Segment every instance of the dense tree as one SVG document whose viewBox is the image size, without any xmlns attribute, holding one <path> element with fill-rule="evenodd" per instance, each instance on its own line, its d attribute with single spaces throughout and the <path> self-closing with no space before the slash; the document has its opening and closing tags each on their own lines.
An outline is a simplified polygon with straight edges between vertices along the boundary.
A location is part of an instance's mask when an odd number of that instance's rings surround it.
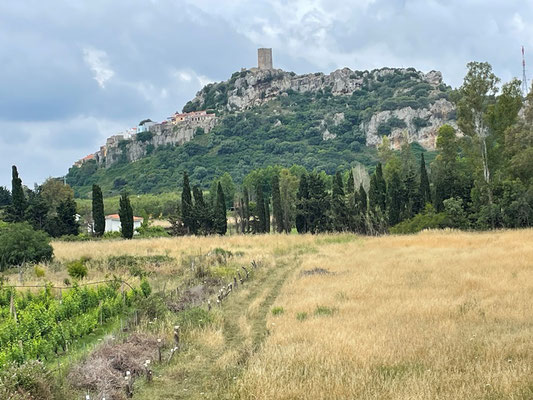
<svg viewBox="0 0 533 400">
<path fill-rule="evenodd" d="M 328 215 L 330 211 L 330 199 L 326 190 L 326 183 L 320 174 L 316 172 L 311 172 L 308 177 L 308 197 L 306 200 L 307 205 L 303 208 L 306 210 L 306 219 L 309 233 L 318 233 L 326 231 L 329 227 L 328 220 Z"/>
<path fill-rule="evenodd" d="M 198 228 L 198 233 L 205 235 L 212 233 L 213 229 L 213 218 L 209 207 L 204 200 L 202 191 L 199 186 L 193 187 L 194 204 L 193 209 L 193 213 L 195 220 L 195 224 Z"/>
<path fill-rule="evenodd" d="M 265 232 L 270 234 L 271 228 L 270 224 L 271 226 L 270 211 L 270 200 L 267 196 L 265 199 Z"/>
<path fill-rule="evenodd" d="M 224 193 L 220 181 L 217 186 L 217 198 L 214 213 L 214 229 L 217 234 L 221 235 L 225 235 L 227 231 L 226 203 Z"/>
<path fill-rule="evenodd" d="M 2 186 L 0 186 L 0 208 L 8 205 L 11 204 L 11 195 L 10 191 L 6 188 Z"/>
<path fill-rule="evenodd" d="M 62 179 L 48 178 L 40 187 L 40 194 L 50 210 L 56 210 L 60 203 L 70 198 L 74 197 L 74 192 L 72 188 L 68 185 L 64 183 Z"/>
<path fill-rule="evenodd" d="M 304 233 L 308 232 L 307 207 L 307 203 L 309 198 L 309 194 L 308 179 L 307 173 L 301 174 L 297 196 L 296 217 L 295 222 L 298 233 Z"/>
<path fill-rule="evenodd" d="M 256 187 L 256 215 L 254 219 L 255 223 L 254 224 L 256 233 L 265 233 L 267 228 L 267 223 L 266 219 L 267 217 L 265 204 L 266 206 L 263 189 L 263 185 L 259 183 Z"/>
<path fill-rule="evenodd" d="M 339 232 L 347 229 L 348 213 L 342 178 L 340 171 L 337 171 L 333 181 L 333 184 L 331 198 L 331 228 L 335 231 Z"/>
<path fill-rule="evenodd" d="M 50 228 L 54 225 L 50 222 L 54 220 L 52 215 L 51 217 L 49 208 L 47 204 L 41 195 L 38 186 L 35 191 L 28 191 L 28 205 L 26 209 L 25 216 L 25 220 L 31 224 L 34 229 L 39 230 L 45 230 L 52 235 Z"/>
<path fill-rule="evenodd" d="M 350 169 L 348 175 L 346 186 L 346 194 L 353 194 L 355 191 L 355 183 L 354 178 L 353 171 L 354 170 Z"/>
<path fill-rule="evenodd" d="M 12 181 L 11 200 L 11 204 L 7 207 L 6 211 L 5 220 L 9 222 L 20 222 L 24 221 L 27 202 L 22 185 L 22 181 L 19 177 L 18 172 L 16 166 L 12 166 Z"/>
<path fill-rule="evenodd" d="M 425 208 L 425 204 L 431 203 L 431 197 L 430 184 L 425 163 L 424 154 L 421 154 L 420 167 L 420 180 L 419 184 L 417 200 L 415 204 L 415 214 L 418 213 Z"/>
<path fill-rule="evenodd" d="M 272 212 L 273 216 L 274 228 L 276 232 L 280 233 L 284 231 L 283 212 L 281 199 L 281 195 L 279 181 L 279 175 L 274 175 L 271 182 L 272 188 Z"/>
<path fill-rule="evenodd" d="M 61 201 L 57 207 L 57 216 L 53 219 L 57 222 L 54 223 L 55 227 L 55 232 L 54 236 L 73 235 L 79 235 L 79 225 L 77 220 L 76 201 L 71 197 Z M 132 231 L 133 229 L 133 222 L 132 224 Z M 133 220 L 133 213 L 132 218 Z"/>
<path fill-rule="evenodd" d="M 27 223 L 15 223 L 7 225 L 0 230 L 0 272 L 8 267 L 20 265 L 26 262 L 39 262 L 51 260 L 53 253 L 53 249 L 49 242 L 49 238 L 47 234 L 41 231 L 36 231 Z"/>
<path fill-rule="evenodd" d="M 401 221 L 402 201 L 402 183 L 398 172 L 394 171 L 388 188 L 388 221 L 391 226 L 395 225 Z"/>
<path fill-rule="evenodd" d="M 182 220 L 186 228 L 190 234 L 195 234 L 197 229 L 193 212 L 193 205 L 191 191 L 189 182 L 189 178 L 187 172 L 183 172 L 183 184 L 181 200 L 181 204 Z"/>
<path fill-rule="evenodd" d="M 384 177 L 381 163 L 378 163 L 375 171 L 370 180 L 369 199 L 371 207 L 379 207 L 382 211 L 386 211 L 387 195 L 387 190 L 386 183 Z"/>
<path fill-rule="evenodd" d="M 132 239 L 134 231 L 134 219 L 133 212 L 128 194 L 124 191 L 120 198 L 119 216 L 121 224 L 121 233 L 123 238 L 128 239 Z"/>
<path fill-rule="evenodd" d="M 296 208 L 298 185 L 298 180 L 297 176 L 293 175 L 289 169 L 282 169 L 280 172 L 280 190 L 283 213 L 283 228 L 286 233 L 290 233 L 294 223 Z"/>
<path fill-rule="evenodd" d="M 97 184 L 93 184 L 92 191 L 92 213 L 94 234 L 99 237 L 103 235 L 105 231 L 105 218 L 103 197 L 101 189 Z"/>
</svg>

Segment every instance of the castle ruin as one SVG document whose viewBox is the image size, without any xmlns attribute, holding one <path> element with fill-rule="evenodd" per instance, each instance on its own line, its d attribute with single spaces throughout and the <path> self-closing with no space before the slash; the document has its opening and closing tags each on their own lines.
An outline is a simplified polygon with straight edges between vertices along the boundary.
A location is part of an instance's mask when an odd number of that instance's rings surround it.
<svg viewBox="0 0 533 400">
<path fill-rule="evenodd" d="M 272 56 L 272 49 L 270 48 L 259 48 L 258 51 L 258 69 L 273 69 Z"/>
</svg>

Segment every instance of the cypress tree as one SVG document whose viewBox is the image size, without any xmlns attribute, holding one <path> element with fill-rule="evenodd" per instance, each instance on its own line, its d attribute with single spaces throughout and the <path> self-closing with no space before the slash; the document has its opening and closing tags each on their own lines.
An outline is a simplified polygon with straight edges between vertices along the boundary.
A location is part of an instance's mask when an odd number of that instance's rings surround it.
<svg viewBox="0 0 533 400">
<path fill-rule="evenodd" d="M 255 229 L 256 233 L 265 233 L 267 225 L 266 223 L 265 202 L 263 191 L 262 184 L 263 183 L 259 182 L 256 187 L 256 205 L 257 213 L 256 211 L 257 220 L 255 224 Z"/>
<path fill-rule="evenodd" d="M 425 163 L 424 155 L 422 152 L 421 156 L 420 171 L 420 184 L 418 192 L 418 199 L 416 207 L 416 211 L 417 213 L 421 211 L 425 208 L 425 203 L 431 203 L 431 196 L 430 185 Z"/>
<path fill-rule="evenodd" d="M 92 213 L 94 224 L 94 234 L 99 237 L 103 235 L 105 231 L 105 219 L 104 208 L 103 197 L 101 189 L 97 184 L 93 184 L 92 189 Z"/>
<path fill-rule="evenodd" d="M 191 191 L 190 187 L 189 178 L 187 172 L 183 172 L 183 186 L 181 200 L 182 222 L 183 220 L 184 225 L 190 234 L 196 234 L 196 228 L 195 219 L 193 213 L 193 207 Z"/>
<path fill-rule="evenodd" d="M 211 233 L 213 224 L 211 213 L 203 197 L 203 192 L 199 186 L 194 186 L 193 191 L 194 201 L 193 212 L 195 220 L 195 225 L 200 233 L 206 235 Z"/>
<path fill-rule="evenodd" d="M 27 204 L 22 185 L 22 182 L 18 174 L 17 167 L 13 165 L 12 168 L 12 181 L 11 200 L 11 204 L 7 207 L 6 214 L 6 221 L 11 222 L 20 222 L 24 221 Z"/>
<path fill-rule="evenodd" d="M 309 191 L 307 174 L 303 173 L 300 178 L 298 191 L 297 196 L 296 215 L 295 222 L 298 233 L 305 233 L 308 231 L 307 212 L 307 204 L 309 197 Z"/>
<path fill-rule="evenodd" d="M 391 180 L 389 187 L 388 198 L 388 218 L 390 226 L 393 226 L 400 222 L 401 214 L 401 206 L 402 186 L 400 177 L 397 171 L 394 171 Z"/>
<path fill-rule="evenodd" d="M 326 231 L 328 228 L 328 216 L 330 212 L 330 199 L 326 191 L 326 185 L 320 174 L 316 172 L 312 172 L 309 176 L 308 180 L 309 194 L 307 209 L 307 218 L 308 230 L 312 233 L 317 233 Z"/>
<path fill-rule="evenodd" d="M 214 231 L 220 235 L 225 235 L 227 231 L 227 225 L 226 206 L 224 193 L 221 185 L 219 181 L 217 188 L 217 194 L 215 207 L 214 214 Z"/>
<path fill-rule="evenodd" d="M 338 231 L 342 231 L 348 228 L 347 224 L 348 222 L 348 212 L 347 207 L 345 201 L 345 195 L 343 185 L 341 171 L 337 171 L 333 181 L 331 200 L 332 221 L 331 222 L 333 230 Z"/>
<path fill-rule="evenodd" d="M 354 180 L 353 171 L 351 168 L 348 175 L 348 179 L 346 185 L 346 194 L 350 194 L 355 193 L 355 185 Z"/>
<path fill-rule="evenodd" d="M 417 213 L 418 191 L 416 179 L 416 173 L 414 168 L 412 165 L 408 165 L 406 168 L 401 194 L 401 198 L 402 202 L 401 206 L 402 210 L 401 215 L 401 220 L 408 219 L 412 217 Z"/>
<path fill-rule="evenodd" d="M 361 183 L 359 190 L 359 197 L 361 208 L 362 213 L 365 214 L 366 214 L 368 206 L 367 194 L 362 184 Z"/>
<path fill-rule="evenodd" d="M 379 205 L 382 210 L 386 210 L 387 198 L 387 187 L 383 174 L 382 168 L 382 164 L 380 163 L 379 162 L 376 168 L 376 181 L 378 189 L 378 199 Z"/>
<path fill-rule="evenodd" d="M 243 213 L 245 220 L 245 230 L 246 232 L 250 232 L 250 214 L 249 195 L 248 190 L 246 186 L 245 186 L 243 190 L 244 204 L 244 208 Z"/>
<path fill-rule="evenodd" d="M 266 233 L 270 233 L 270 200 L 267 196 L 267 198 L 265 198 L 265 231 Z"/>
<path fill-rule="evenodd" d="M 279 178 L 278 174 L 275 174 L 272 179 L 272 207 L 275 229 L 278 233 L 282 233 L 284 229 L 283 222 L 283 211 L 281 201 L 281 196 L 279 182 Z"/>
<path fill-rule="evenodd" d="M 121 225 L 121 229 L 122 237 L 126 239 L 132 239 L 134 231 L 133 213 L 129 198 L 127 193 L 123 192 L 120 199 L 119 204 L 119 214 Z"/>
</svg>

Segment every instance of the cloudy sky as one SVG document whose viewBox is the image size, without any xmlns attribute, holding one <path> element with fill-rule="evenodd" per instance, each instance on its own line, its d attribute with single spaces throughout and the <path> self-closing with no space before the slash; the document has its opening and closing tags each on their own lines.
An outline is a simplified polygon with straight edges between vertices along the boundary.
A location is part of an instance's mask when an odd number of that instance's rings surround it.
<svg viewBox="0 0 533 400">
<path fill-rule="evenodd" d="M 300 73 L 321 71 L 328 73 L 338 68 L 369 69 L 390 66 L 442 71 L 446 82 L 455 87 L 460 85 L 468 60 L 489 61 L 503 81 L 521 75 L 520 45 L 524 44 L 533 79 L 533 1 L 518 0 L 270 0 L 90 0 L 13 0 L 0 2 L 0 185 L 10 186 L 10 165 L 16 164 L 25 184 L 40 183 L 49 176 L 63 176 L 74 161 L 97 150 L 108 136 L 135 125 L 145 117 L 160 121 L 181 108 L 207 82 L 224 80 L 241 68 L 256 65 L 256 47 L 272 47 L 275 67 Z"/>
</svg>

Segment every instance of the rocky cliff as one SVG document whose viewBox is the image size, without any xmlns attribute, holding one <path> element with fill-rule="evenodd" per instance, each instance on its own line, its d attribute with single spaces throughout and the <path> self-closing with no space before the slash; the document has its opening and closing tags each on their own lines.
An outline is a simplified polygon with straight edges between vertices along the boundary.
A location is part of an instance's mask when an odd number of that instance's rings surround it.
<svg viewBox="0 0 533 400">
<path fill-rule="evenodd" d="M 450 88 L 444 84 L 440 72 L 432 71 L 425 73 L 411 69 L 402 69 L 386 68 L 370 71 L 353 71 L 348 68 L 339 69 L 327 75 L 320 73 L 299 75 L 281 70 L 265 70 L 256 68 L 235 73 L 230 80 L 215 84 L 210 84 L 197 93 L 196 97 L 185 106 L 184 110 L 198 110 L 211 108 L 224 112 L 240 111 L 262 105 L 270 101 L 286 96 L 290 93 L 315 93 L 319 92 L 330 93 L 334 96 L 344 96 L 371 95 L 374 90 L 381 90 L 380 97 L 383 103 L 381 108 L 366 107 L 371 111 L 359 125 L 366 135 L 366 145 L 373 146 L 380 143 L 382 135 L 389 135 L 392 145 L 397 146 L 404 131 L 408 132 L 410 141 L 418 142 L 428 149 L 434 149 L 437 129 L 445 123 L 455 125 L 455 110 L 453 104 L 446 98 Z M 323 140 L 334 138 L 323 123 Z M 378 129 L 392 121 L 389 130 Z M 381 89 L 388 85 L 388 92 Z"/>
</svg>

